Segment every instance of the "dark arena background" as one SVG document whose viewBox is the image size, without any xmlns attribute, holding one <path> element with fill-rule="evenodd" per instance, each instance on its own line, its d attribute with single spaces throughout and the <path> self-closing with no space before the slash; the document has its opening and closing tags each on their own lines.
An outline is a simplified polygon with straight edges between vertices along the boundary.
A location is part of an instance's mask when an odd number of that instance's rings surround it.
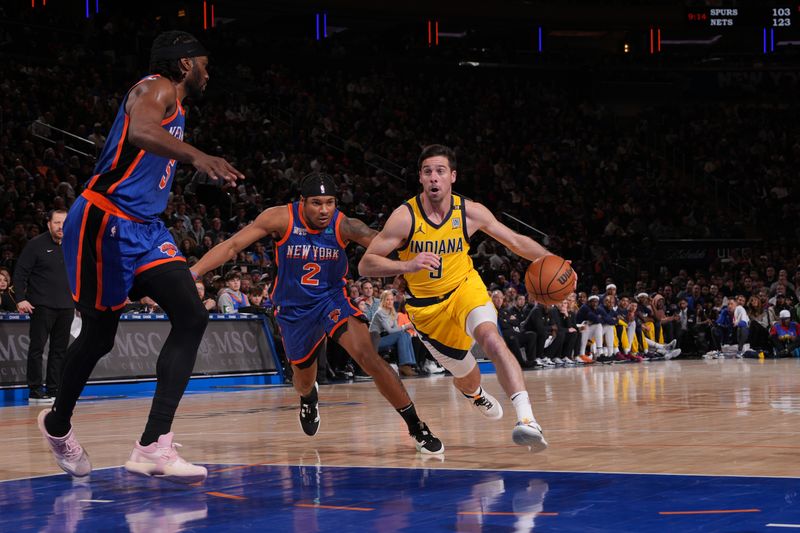
<svg viewBox="0 0 800 533">
<path fill-rule="evenodd" d="M 428 2 L 187 0 L 3 0 L 0 8 L 0 531 L 383 531 L 533 532 L 772 531 L 800 528 L 800 222 L 800 1 L 738 0 L 472 0 Z M 499 222 L 570 261 L 578 277 L 575 295 L 553 307 L 526 295 L 525 272 L 531 262 L 479 230 L 469 241 L 469 255 L 498 313 L 498 329 L 518 364 L 549 448 L 536 454 L 510 440 L 515 410 L 485 349 L 473 347 L 484 386 L 505 408 L 501 420 L 484 419 L 415 333 L 411 365 L 373 333 L 374 350 L 397 371 L 420 416 L 446 447 L 445 454 L 419 454 L 403 422 L 363 369 L 329 338 L 318 358 L 320 431 L 309 438 L 297 423 L 300 403 L 271 296 L 276 280 L 278 236 L 268 235 L 201 277 L 197 285 L 210 319 L 173 426 L 184 459 L 208 469 L 206 482 L 183 485 L 132 475 L 123 467 L 147 417 L 170 321 L 156 301 L 131 294 L 125 305 L 113 349 L 97 364 L 78 403 L 72 427 L 94 464 L 91 475 L 73 478 L 59 469 L 36 424 L 39 411 L 52 404 L 57 385 L 33 380 L 31 319 L 25 287 L 38 271 L 24 256 L 46 234 L 51 210 L 70 210 L 92 178 L 121 103 L 132 86 L 148 74 L 152 40 L 167 29 L 190 32 L 209 50 L 208 83 L 203 99 L 186 97 L 184 141 L 235 166 L 246 178 L 231 186 L 178 162 L 162 220 L 189 266 L 271 207 L 299 200 L 303 176 L 326 172 L 336 181 L 338 209 L 379 232 L 397 206 L 421 192 L 418 158 L 425 145 L 442 144 L 454 149 L 458 162 L 453 192 L 486 206 Z M 367 277 L 358 272 L 365 246 L 350 243 L 344 292 L 370 318 L 388 290 L 402 319 L 409 294 L 403 277 Z M 91 318 L 75 315 L 70 330 L 71 343 Z M 248 305 L 229 305 L 234 291 L 249 298 Z M 37 363 L 51 373 L 48 348 Z"/>
</svg>

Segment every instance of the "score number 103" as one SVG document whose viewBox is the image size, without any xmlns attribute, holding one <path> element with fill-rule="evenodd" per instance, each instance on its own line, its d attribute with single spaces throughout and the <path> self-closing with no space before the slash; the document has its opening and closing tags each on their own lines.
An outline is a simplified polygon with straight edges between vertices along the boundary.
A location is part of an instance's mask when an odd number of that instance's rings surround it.
<svg viewBox="0 0 800 533">
<path fill-rule="evenodd" d="M 772 8 L 772 23 L 773 27 L 787 27 L 791 26 L 791 8 Z"/>
</svg>

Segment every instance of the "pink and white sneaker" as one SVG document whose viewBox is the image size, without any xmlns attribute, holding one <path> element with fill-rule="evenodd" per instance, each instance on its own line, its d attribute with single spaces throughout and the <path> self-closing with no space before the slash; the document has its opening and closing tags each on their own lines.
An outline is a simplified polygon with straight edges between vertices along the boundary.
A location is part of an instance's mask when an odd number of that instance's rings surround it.
<svg viewBox="0 0 800 533">
<path fill-rule="evenodd" d="M 56 437 L 49 434 L 45 427 L 44 420 L 51 409 L 45 409 L 40 412 L 37 418 L 37 426 L 48 444 L 52 452 L 59 467 L 67 473 L 76 477 L 83 477 L 89 475 L 92 469 L 89 457 L 76 438 L 72 427 L 64 437 Z"/>
<path fill-rule="evenodd" d="M 176 483 L 188 484 L 205 481 L 207 475 L 207 468 L 200 466 L 194 465 L 186 461 L 179 456 L 176 449 L 182 445 L 173 442 L 174 433 L 170 432 L 159 437 L 158 441 L 146 446 L 136 443 L 129 459 L 125 464 L 125 468 L 128 472 L 139 475 L 156 477 Z"/>
</svg>

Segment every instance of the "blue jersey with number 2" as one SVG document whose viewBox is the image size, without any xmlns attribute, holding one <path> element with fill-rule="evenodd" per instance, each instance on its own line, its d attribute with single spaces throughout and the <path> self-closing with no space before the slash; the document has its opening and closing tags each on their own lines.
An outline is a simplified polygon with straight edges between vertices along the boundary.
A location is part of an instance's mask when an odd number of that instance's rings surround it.
<svg viewBox="0 0 800 533">
<path fill-rule="evenodd" d="M 276 245 L 275 256 L 277 263 L 277 273 L 272 298 L 275 304 L 282 307 L 308 307 L 318 304 L 321 299 L 329 298 L 335 295 L 344 295 L 348 262 L 345 252 L 346 245 L 339 233 L 339 226 L 344 216 L 337 208 L 334 212 L 326 228 L 312 229 L 304 219 L 299 202 L 288 204 L 290 219 L 286 233 Z"/>
</svg>

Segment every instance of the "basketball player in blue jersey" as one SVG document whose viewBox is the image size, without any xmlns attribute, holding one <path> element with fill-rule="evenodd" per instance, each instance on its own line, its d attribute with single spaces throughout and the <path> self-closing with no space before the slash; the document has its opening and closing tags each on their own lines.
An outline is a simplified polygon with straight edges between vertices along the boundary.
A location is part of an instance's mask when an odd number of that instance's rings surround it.
<svg viewBox="0 0 800 533">
<path fill-rule="evenodd" d="M 360 220 L 347 217 L 336 208 L 336 186 L 330 175 L 313 173 L 302 180 L 300 201 L 267 209 L 258 216 L 255 221 L 209 251 L 192 269 L 194 275 L 199 276 L 235 258 L 239 252 L 255 242 L 269 236 L 275 239 L 275 260 L 277 272 L 271 297 L 277 307 L 276 318 L 283 340 L 287 357 L 293 366 L 293 386 L 300 395 L 300 424 L 306 434 L 313 437 L 321 427 L 318 406 L 317 357 L 329 337 L 338 342 L 374 381 L 381 394 L 391 403 L 403 418 L 419 452 L 423 454 L 442 454 L 445 447 L 418 417 L 415 408 L 398 376 L 373 348 L 369 331 L 361 313 L 347 298 L 344 279 L 349 265 L 345 251 L 348 242 L 354 241 L 366 247 L 377 232 L 369 228 Z"/>
<path fill-rule="evenodd" d="M 178 455 L 170 426 L 189 379 L 209 316 L 200 302 L 185 260 L 159 216 L 166 207 L 177 161 L 186 162 L 215 179 L 233 182 L 244 177 L 225 160 L 208 155 L 184 142 L 185 116 L 182 102 L 186 96 L 200 98 L 208 81 L 208 53 L 192 35 L 182 32 L 165 32 L 156 38 L 151 49 L 151 74 L 137 82 L 125 95 L 93 175 L 70 209 L 64 227 L 63 249 L 73 299 L 82 316 L 82 330 L 68 350 L 62 380 L 52 411 L 41 411 L 37 423 L 61 468 L 74 476 L 87 476 L 91 470 L 89 458 L 75 436 L 71 423 L 74 407 L 96 363 L 113 348 L 119 317 L 129 295 L 133 300 L 147 295 L 168 313 L 172 327 L 157 360 L 157 386 L 146 426 L 125 467 L 129 472 L 184 483 L 204 481 L 207 469 L 187 462 Z"/>
<path fill-rule="evenodd" d="M 517 421 L 512 431 L 512 441 L 536 451 L 544 450 L 547 446 L 540 426 L 535 420 L 519 363 L 509 350 L 498 330 L 497 313 L 488 295 L 486 287 L 473 266 L 469 254 L 469 239 L 476 231 L 481 230 L 501 242 L 518 255 L 533 260 L 550 253 L 532 239 L 516 233 L 498 221 L 488 208 L 451 192 L 456 178 L 456 157 L 452 149 L 439 145 L 425 147 L 419 159 L 419 177 L 423 193 L 410 199 L 392 213 L 381 232 L 371 242 L 359 265 L 359 273 L 366 276 L 389 276 L 404 275 L 407 285 L 406 310 L 424 344 L 439 362 L 454 375 L 454 386 L 488 419 L 500 419 L 504 412 L 496 399 L 482 389 L 479 369 L 470 348 L 477 342 L 494 363 L 500 384 L 515 406 Z M 397 249 L 399 260 L 386 258 Z"/>
</svg>

